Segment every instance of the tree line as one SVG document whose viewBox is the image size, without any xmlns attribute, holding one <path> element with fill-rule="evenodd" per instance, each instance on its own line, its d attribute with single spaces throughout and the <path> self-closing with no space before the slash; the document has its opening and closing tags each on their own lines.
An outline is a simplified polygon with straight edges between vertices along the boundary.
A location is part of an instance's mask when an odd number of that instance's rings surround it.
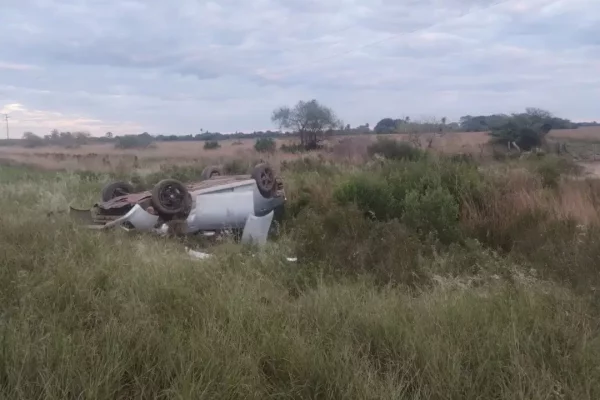
<svg viewBox="0 0 600 400">
<path fill-rule="evenodd" d="M 521 126 L 527 121 L 535 120 L 535 126 L 553 129 L 575 129 L 585 126 L 598 126 L 597 121 L 576 123 L 566 119 L 557 117 L 546 111 L 536 108 L 527 108 L 524 113 L 481 115 L 475 116 L 469 115 L 463 116 L 456 122 L 449 122 L 446 117 L 415 120 L 408 116 L 383 118 L 372 129 L 368 123 L 354 127 L 344 123 L 332 109 L 314 99 L 307 101 L 300 101 L 293 106 L 283 106 L 274 110 L 271 116 L 272 122 L 278 125 L 279 130 L 256 131 L 249 133 L 238 132 L 227 134 L 200 129 L 200 133 L 183 135 L 169 134 L 150 135 L 147 131 L 137 135 L 118 135 L 108 132 L 102 137 L 93 137 L 87 132 L 60 132 L 54 129 L 49 135 L 39 136 L 27 131 L 22 135 L 26 145 L 30 147 L 49 145 L 58 145 L 66 147 L 75 147 L 92 142 L 111 142 L 120 148 L 147 147 L 156 142 L 197 141 L 219 141 L 229 139 L 249 139 L 298 137 L 302 147 L 310 150 L 318 147 L 321 140 L 328 135 L 346 135 L 371 133 L 380 134 L 405 133 L 411 134 L 455 132 L 482 132 L 487 131 L 497 134 L 501 131 L 506 132 L 512 130 L 514 137 L 515 126 Z M 5 144 L 18 144 L 13 139 Z"/>
</svg>

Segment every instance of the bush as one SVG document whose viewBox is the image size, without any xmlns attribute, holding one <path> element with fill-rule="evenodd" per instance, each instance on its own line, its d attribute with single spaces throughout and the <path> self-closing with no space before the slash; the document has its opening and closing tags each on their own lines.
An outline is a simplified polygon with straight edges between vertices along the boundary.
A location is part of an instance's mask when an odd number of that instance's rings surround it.
<svg viewBox="0 0 600 400">
<path fill-rule="evenodd" d="M 379 220 L 387 220 L 401 215 L 402 199 L 395 197 L 393 191 L 388 182 L 380 177 L 367 174 L 357 174 L 352 178 L 338 188 L 334 193 L 334 198 L 341 204 L 354 204 L 367 215 Z"/>
<path fill-rule="evenodd" d="M 469 164 L 441 160 L 436 162 L 425 159 L 415 162 L 395 162 L 384 165 L 380 170 L 374 169 L 368 173 L 362 172 L 352 176 L 335 189 L 334 198 L 341 204 L 354 203 L 362 211 L 381 221 L 393 219 L 398 219 L 417 232 L 424 238 L 431 235 L 446 243 L 461 240 L 459 225 L 460 206 L 466 198 L 474 202 L 480 202 L 484 193 L 482 178 L 476 167 Z"/>
<path fill-rule="evenodd" d="M 221 147 L 220 143 L 217 141 L 205 141 L 204 145 L 204 149 L 206 150 L 210 150 L 217 149 Z"/>
<path fill-rule="evenodd" d="M 546 155 L 535 161 L 535 171 L 541 176 L 544 186 L 552 188 L 557 188 L 561 175 L 577 175 L 581 173 L 583 168 L 581 166 L 574 162 L 565 158 L 550 155 Z"/>
<path fill-rule="evenodd" d="M 258 138 L 255 143 L 254 149 L 258 152 L 275 152 L 276 148 L 276 143 L 274 139 L 270 138 L 266 137 L 268 138 Z"/>
<path fill-rule="evenodd" d="M 397 160 L 404 160 L 415 161 L 426 157 L 426 152 L 417 148 L 406 142 L 399 142 L 393 139 L 387 138 L 378 138 L 377 142 L 374 143 L 368 147 L 368 153 L 372 156 L 378 154 L 388 159 Z"/>
<path fill-rule="evenodd" d="M 459 212 L 459 206 L 456 200 L 446 188 L 440 186 L 423 191 L 414 190 L 409 192 L 404 199 L 404 212 L 401 220 L 410 228 L 419 233 L 420 236 L 424 238 L 432 234 L 443 243 L 450 243 L 460 240 L 460 233 L 458 224 Z"/>
<path fill-rule="evenodd" d="M 150 148 L 153 144 L 153 138 L 148 135 L 127 135 L 123 136 L 117 136 L 115 143 L 115 148 L 122 149 L 135 149 L 133 148 L 141 149 Z"/>
</svg>

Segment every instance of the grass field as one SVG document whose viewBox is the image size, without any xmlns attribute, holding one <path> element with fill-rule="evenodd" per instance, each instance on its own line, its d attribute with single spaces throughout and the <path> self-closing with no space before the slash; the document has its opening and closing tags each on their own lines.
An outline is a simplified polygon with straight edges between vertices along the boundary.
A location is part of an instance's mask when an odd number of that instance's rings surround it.
<svg viewBox="0 0 600 400">
<path fill-rule="evenodd" d="M 139 150 L 133 149 L 116 149 L 113 144 L 102 144 L 84 145 L 78 148 L 67 148 L 56 146 L 34 148 L 16 147 L 0 147 L 0 162 L 7 164 L 27 165 L 49 170 L 81 170 L 110 172 L 130 170 L 136 168 L 155 170 L 161 165 L 219 164 L 235 159 L 267 160 L 278 166 L 280 162 L 296 159 L 297 155 L 284 153 L 280 151 L 273 155 L 259 154 L 254 149 L 255 140 L 251 139 L 221 141 L 221 148 L 210 150 L 203 149 L 204 142 L 159 142 L 152 148 Z M 433 134 L 419 134 L 420 145 L 424 148 L 430 147 L 434 150 L 445 153 L 468 153 L 484 158 L 491 156 L 488 133 L 483 132 L 450 132 L 441 136 Z M 319 152 L 322 156 L 338 161 L 352 161 L 363 164 L 367 156 L 367 146 L 377 140 L 378 135 L 335 136 L 325 140 L 326 150 Z M 600 127 L 584 127 L 572 130 L 554 130 L 549 135 L 549 140 L 569 143 L 574 153 L 589 161 L 600 160 Z M 408 134 L 384 135 L 404 142 L 411 139 Z M 277 139 L 277 149 L 283 144 L 293 144 L 294 139 Z"/>
<path fill-rule="evenodd" d="M 85 206 L 96 200 L 103 184 L 117 177 L 134 179 L 144 187 L 163 177 L 197 178 L 203 162 L 159 170 L 125 169 L 109 172 L 60 172 L 1 165 L 0 171 L 0 398 L 11 399 L 404 399 L 600 399 L 600 273 L 600 180 L 578 177 L 581 169 L 570 161 L 552 155 L 480 165 L 471 159 L 389 145 L 386 160 L 366 158 L 361 164 L 344 158 L 275 155 L 289 195 L 281 231 L 262 249 L 247 248 L 233 242 L 211 245 L 194 238 L 184 240 L 118 231 L 104 232 L 88 231 L 71 223 L 63 212 L 70 205 Z M 221 149 L 231 168 L 245 169 L 257 155 Z M 190 146 L 180 144 L 149 150 L 175 157 L 196 156 Z M 184 246 L 202 249 L 215 257 L 201 261 L 188 258 Z"/>
</svg>

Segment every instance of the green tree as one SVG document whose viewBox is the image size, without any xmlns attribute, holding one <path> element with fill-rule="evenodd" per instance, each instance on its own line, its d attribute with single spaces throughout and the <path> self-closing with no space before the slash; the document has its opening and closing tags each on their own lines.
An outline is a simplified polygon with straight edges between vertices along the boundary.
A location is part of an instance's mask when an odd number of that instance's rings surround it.
<svg viewBox="0 0 600 400">
<path fill-rule="evenodd" d="M 300 135 L 301 145 L 308 149 L 313 149 L 317 147 L 319 139 L 321 138 L 326 130 L 335 129 L 341 124 L 332 109 L 321 104 L 314 99 L 309 101 L 300 101 L 292 108 L 284 106 L 274 110 L 271 118 L 273 122 L 278 123 L 280 128 L 291 129 L 295 131 Z"/>
<path fill-rule="evenodd" d="M 391 118 L 383 118 L 383 119 L 379 121 L 376 125 L 374 129 L 375 133 L 380 134 L 387 134 L 395 132 L 397 127 L 397 121 Z"/>
<path fill-rule="evenodd" d="M 41 138 L 33 133 L 28 131 L 29 132 L 24 132 L 22 138 L 25 140 L 32 140 L 41 139 Z"/>
<path fill-rule="evenodd" d="M 37 135 L 31 132 L 24 132 L 23 136 L 22 137 L 25 143 L 25 147 L 31 148 L 36 147 L 43 146 L 44 144 L 44 139 Z"/>
<path fill-rule="evenodd" d="M 78 131 L 73 133 L 73 137 L 76 144 L 81 145 L 87 144 L 88 143 L 91 136 L 89 132 L 82 131 Z"/>
<path fill-rule="evenodd" d="M 491 136 L 495 142 L 509 145 L 516 144 L 521 150 L 528 151 L 536 147 L 540 147 L 544 145 L 546 136 L 552 128 L 554 119 L 553 115 L 547 111 L 535 108 L 528 108 L 525 113 L 515 114 L 508 118 L 506 122 L 498 126 L 491 129 Z"/>
</svg>

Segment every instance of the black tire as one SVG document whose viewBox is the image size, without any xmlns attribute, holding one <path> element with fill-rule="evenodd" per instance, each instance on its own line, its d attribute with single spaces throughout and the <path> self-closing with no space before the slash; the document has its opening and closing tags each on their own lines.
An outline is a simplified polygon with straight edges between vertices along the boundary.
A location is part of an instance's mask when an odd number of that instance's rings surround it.
<svg viewBox="0 0 600 400">
<path fill-rule="evenodd" d="M 279 222 L 277 223 L 281 224 L 285 217 L 285 204 L 280 204 L 282 205 L 278 206 L 273 210 L 274 212 L 273 220 Z"/>
<path fill-rule="evenodd" d="M 157 183 L 153 188 L 151 194 L 152 204 L 159 215 L 168 216 L 174 216 L 187 217 L 191 209 L 192 201 L 191 195 L 185 186 L 180 181 L 173 179 L 166 179 Z"/>
<path fill-rule="evenodd" d="M 268 198 L 272 197 L 275 192 L 277 184 L 275 178 L 275 174 L 272 168 L 266 163 L 262 163 L 255 166 L 251 174 L 252 177 L 256 182 L 258 189 L 262 196 Z"/>
<path fill-rule="evenodd" d="M 222 174 L 221 168 L 218 166 L 216 166 L 212 165 L 214 166 L 208 166 L 203 170 L 201 174 L 201 178 L 202 180 L 206 180 L 210 179 L 215 176 L 221 176 Z"/>
<path fill-rule="evenodd" d="M 102 189 L 101 194 L 101 198 L 103 202 L 109 201 L 117 197 L 133 193 L 134 192 L 134 188 L 130 183 L 121 181 L 116 181 L 118 182 L 113 182 L 108 184 Z"/>
</svg>

